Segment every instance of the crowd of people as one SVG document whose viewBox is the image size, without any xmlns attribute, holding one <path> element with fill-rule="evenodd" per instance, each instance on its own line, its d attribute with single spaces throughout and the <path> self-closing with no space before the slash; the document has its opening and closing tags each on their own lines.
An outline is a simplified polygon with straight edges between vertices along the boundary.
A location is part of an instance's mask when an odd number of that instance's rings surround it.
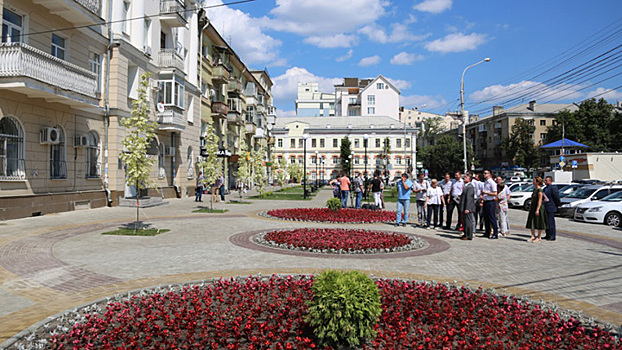
<svg viewBox="0 0 622 350">
<path fill-rule="evenodd" d="M 195 194 L 195 202 L 202 202 L 202 195 L 207 192 L 207 188 L 210 188 L 211 200 L 213 202 L 218 202 L 218 197 L 220 197 L 221 201 L 225 202 L 225 182 L 223 174 L 219 174 L 217 180 L 212 184 L 207 184 L 206 179 L 201 171 L 198 174 L 196 181 Z"/>
</svg>

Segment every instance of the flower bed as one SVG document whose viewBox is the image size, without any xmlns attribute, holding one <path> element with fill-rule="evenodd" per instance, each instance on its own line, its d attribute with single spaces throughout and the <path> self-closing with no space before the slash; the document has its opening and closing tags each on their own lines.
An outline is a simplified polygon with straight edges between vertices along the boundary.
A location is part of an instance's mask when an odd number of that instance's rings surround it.
<svg viewBox="0 0 622 350">
<path fill-rule="evenodd" d="M 182 348 L 203 349 L 307 349 L 316 347 L 305 318 L 308 311 L 307 302 L 312 299 L 312 276 L 282 277 L 273 276 L 268 279 L 253 277 L 243 279 L 221 280 L 199 286 L 144 292 L 102 305 L 95 304 L 51 321 L 14 345 L 14 347 L 37 348 L 41 346 L 54 349 L 143 349 L 178 349 Z M 621 349 L 622 343 L 599 325 L 584 323 L 566 312 L 557 313 L 544 306 L 485 291 L 444 285 L 398 280 L 376 280 L 381 295 L 382 311 L 377 327 L 377 338 L 367 343 L 364 348 L 389 349 L 397 348 L 514 349 L 549 349 L 570 348 L 593 349 Z"/>
<path fill-rule="evenodd" d="M 279 248 L 320 253 L 355 254 L 366 254 L 385 253 L 410 250 L 423 247 L 426 243 L 416 237 L 398 233 L 393 233 L 356 229 L 328 228 L 300 228 L 302 229 L 282 230 L 271 231 L 260 235 L 255 240 L 259 243 Z"/>
<path fill-rule="evenodd" d="M 338 223 L 364 223 L 391 222 L 395 221 L 396 213 L 391 211 L 359 209 L 343 208 L 337 211 L 333 211 L 327 208 L 292 208 L 288 209 L 277 209 L 268 211 L 266 216 L 289 220 Z"/>
</svg>

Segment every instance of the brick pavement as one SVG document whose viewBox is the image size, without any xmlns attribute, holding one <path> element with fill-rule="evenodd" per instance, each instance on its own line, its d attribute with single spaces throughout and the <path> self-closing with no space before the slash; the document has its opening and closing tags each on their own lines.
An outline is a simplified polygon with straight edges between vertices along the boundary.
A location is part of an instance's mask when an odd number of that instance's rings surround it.
<svg viewBox="0 0 622 350">
<path fill-rule="evenodd" d="M 409 278 L 466 283 L 556 302 L 563 307 L 579 310 L 602 321 L 622 324 L 622 266 L 620 262 L 622 240 L 602 225 L 582 226 L 560 221 L 560 228 L 565 231 L 557 242 L 526 243 L 527 232 L 521 228 L 526 213 L 512 210 L 510 217 L 514 225 L 511 236 L 498 240 L 476 239 L 469 242 L 459 240 L 457 233 L 406 227 L 395 228 L 386 224 L 360 224 L 360 228 L 398 231 L 416 235 L 447 248 L 431 254 L 383 259 L 346 259 L 338 257 L 322 258 L 282 254 L 245 248 L 231 243 L 232 238 L 250 232 L 272 229 L 316 226 L 335 227 L 339 225 L 273 220 L 258 216 L 257 211 L 275 208 L 324 206 L 332 191 L 323 190 L 312 201 L 253 201 L 252 205 L 215 203 L 213 207 L 229 209 L 227 214 L 190 213 L 199 206 L 190 198 L 171 200 L 169 205 L 141 210 L 141 218 L 155 226 L 172 230 L 154 237 L 102 236 L 102 232 L 132 221 L 135 213 L 131 208 L 106 208 L 49 215 L 3 222 L 0 226 L 0 342 L 35 323 L 64 310 L 117 293 L 162 284 L 194 281 L 212 277 L 278 273 L 314 273 L 328 268 L 357 269 L 377 276 Z"/>
</svg>

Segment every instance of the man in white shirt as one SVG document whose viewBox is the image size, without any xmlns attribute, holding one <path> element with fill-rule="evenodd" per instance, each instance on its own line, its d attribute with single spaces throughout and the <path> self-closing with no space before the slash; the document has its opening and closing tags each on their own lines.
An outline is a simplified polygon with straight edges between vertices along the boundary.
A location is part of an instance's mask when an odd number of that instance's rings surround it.
<svg viewBox="0 0 622 350">
<path fill-rule="evenodd" d="M 491 171 L 487 168 L 484 172 L 484 176 L 485 180 L 484 185 L 482 192 L 483 207 L 485 226 L 485 233 L 483 237 L 491 239 L 498 239 L 498 227 L 495 215 L 495 198 L 497 194 L 497 186 L 494 180 L 493 180 Z"/>
<path fill-rule="evenodd" d="M 457 208 L 460 200 L 460 197 L 463 191 L 464 185 L 461 172 L 455 172 L 455 178 L 450 189 L 449 200 L 447 203 L 447 218 L 446 225 L 445 229 L 450 230 L 451 228 L 452 218 L 454 209 Z M 462 225 L 462 217 L 458 209 L 458 221 L 455 230 L 459 230 Z"/>
<path fill-rule="evenodd" d="M 443 193 L 444 203 L 448 204 L 450 199 L 451 188 L 453 184 L 453 180 L 451 179 L 451 175 L 448 173 L 446 173 L 443 180 L 439 182 L 439 185 L 438 185 L 441 189 Z M 448 209 L 445 207 L 440 207 L 439 222 L 440 226 L 443 226 L 443 222 L 444 212 Z"/>
<path fill-rule="evenodd" d="M 476 191 L 477 200 L 475 218 L 474 216 L 475 227 L 477 227 L 479 222 L 479 231 L 483 231 L 483 204 L 481 198 L 481 193 L 483 189 L 484 184 L 482 180 L 482 175 L 479 173 L 473 175 L 474 176 L 472 181 Z"/>
<path fill-rule="evenodd" d="M 420 174 L 418 180 L 414 183 L 413 187 L 413 191 L 416 195 L 416 201 L 418 218 L 418 222 L 420 226 L 424 226 L 428 224 L 426 220 L 427 216 L 427 211 L 425 206 L 426 198 L 426 191 L 430 186 L 429 182 L 425 180 L 425 174 Z"/>
</svg>

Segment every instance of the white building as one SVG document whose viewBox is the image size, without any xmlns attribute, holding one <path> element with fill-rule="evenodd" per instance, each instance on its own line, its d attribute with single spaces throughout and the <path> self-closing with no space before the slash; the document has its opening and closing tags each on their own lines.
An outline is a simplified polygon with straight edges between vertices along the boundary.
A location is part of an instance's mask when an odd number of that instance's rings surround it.
<svg viewBox="0 0 622 350">
<path fill-rule="evenodd" d="M 408 108 L 400 107 L 399 120 L 404 123 L 410 126 L 415 127 L 420 127 L 422 123 L 426 124 L 425 123 L 433 119 L 437 119 L 440 121 L 441 131 L 445 131 L 456 128 L 462 123 L 450 114 L 442 115 L 422 111 L 417 108 L 413 108 L 409 109 Z"/>
<path fill-rule="evenodd" d="M 383 76 L 381 75 L 374 79 L 345 78 L 343 84 L 335 85 L 335 108 L 337 116 L 387 116 L 397 120 L 399 119 L 399 96 L 401 92 Z"/>
<path fill-rule="evenodd" d="M 318 117 L 335 116 L 335 94 L 331 93 L 324 93 L 319 91 L 318 82 L 312 82 L 310 83 L 298 83 L 298 89 L 296 103 L 296 116 L 303 117 Z"/>
</svg>

